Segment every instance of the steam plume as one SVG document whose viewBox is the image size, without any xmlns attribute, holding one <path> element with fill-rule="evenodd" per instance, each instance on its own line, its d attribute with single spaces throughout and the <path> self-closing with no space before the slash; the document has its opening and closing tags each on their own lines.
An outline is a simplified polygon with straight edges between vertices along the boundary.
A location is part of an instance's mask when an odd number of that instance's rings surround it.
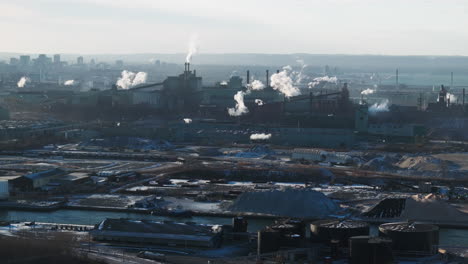
<svg viewBox="0 0 468 264">
<path fill-rule="evenodd" d="M 183 121 L 186 123 L 184 124 L 188 124 L 192 123 L 192 119 L 188 118 L 184 118 Z"/>
<path fill-rule="evenodd" d="M 258 134 L 253 134 L 250 136 L 250 140 L 267 140 L 271 138 L 272 134 L 268 134 L 262 133 L 260 134 L 256 133 Z"/>
<path fill-rule="evenodd" d="M 128 89 L 137 85 L 144 83 L 146 83 L 147 77 L 147 73 L 145 72 L 140 72 L 136 73 L 129 71 L 126 70 L 122 71 L 121 76 L 116 83 L 117 86 L 123 89 Z"/>
<path fill-rule="evenodd" d="M 73 80 L 68 80 L 64 82 L 65 87 L 66 86 L 70 86 L 75 84 L 75 81 Z"/>
<path fill-rule="evenodd" d="M 296 96 L 301 94 L 300 90 L 296 87 L 293 85 L 293 81 L 290 76 L 292 68 L 288 64 L 288 66 L 283 67 L 283 69 L 281 72 L 273 74 L 270 78 L 272 88 L 282 93 L 287 97 Z"/>
<path fill-rule="evenodd" d="M 27 77 L 23 76 L 18 82 L 17 85 L 19 88 L 23 88 L 26 84 L 27 83 L 29 83 L 31 81 L 29 77 Z"/>
<path fill-rule="evenodd" d="M 322 82 L 325 82 L 337 84 L 338 80 L 336 76 L 332 77 L 326 76 L 322 76 L 324 77 L 318 77 L 313 79 L 313 81 L 309 83 L 309 88 L 312 88 L 316 86 Z"/>
<path fill-rule="evenodd" d="M 374 93 L 376 91 L 374 90 L 369 88 L 367 89 L 362 91 L 361 94 L 362 95 L 369 95 Z"/>
<path fill-rule="evenodd" d="M 195 34 L 191 36 L 188 47 L 188 52 L 186 58 L 186 63 L 190 63 L 192 59 L 192 56 L 198 52 L 198 36 Z"/>
<path fill-rule="evenodd" d="M 236 102 L 236 104 L 234 108 L 228 108 L 228 112 L 230 116 L 240 116 L 249 112 L 249 111 L 244 102 L 244 96 L 249 92 L 239 91 L 234 95 L 234 99 Z"/>
<path fill-rule="evenodd" d="M 295 72 L 295 84 L 299 85 L 300 84 L 304 81 L 302 80 L 307 80 L 309 77 L 303 73 L 305 68 L 309 65 L 305 64 L 304 60 L 300 59 L 296 60 L 296 61 L 301 67 L 300 71 L 299 72 Z"/>
<path fill-rule="evenodd" d="M 446 97 L 449 101 L 450 99 L 450 103 L 456 102 L 457 101 L 457 97 L 453 94 L 449 93 L 447 93 Z"/>
<path fill-rule="evenodd" d="M 265 86 L 261 81 L 257 80 L 253 80 L 248 86 L 247 88 L 253 90 L 261 90 L 265 88 Z"/>
<path fill-rule="evenodd" d="M 255 103 L 259 106 L 265 105 L 264 104 L 263 100 L 259 99 L 255 99 Z"/>
<path fill-rule="evenodd" d="M 369 111 L 371 114 L 375 114 L 379 112 L 388 112 L 389 110 L 389 100 L 387 99 L 385 99 L 380 102 L 381 103 L 376 103 L 369 107 Z"/>
</svg>

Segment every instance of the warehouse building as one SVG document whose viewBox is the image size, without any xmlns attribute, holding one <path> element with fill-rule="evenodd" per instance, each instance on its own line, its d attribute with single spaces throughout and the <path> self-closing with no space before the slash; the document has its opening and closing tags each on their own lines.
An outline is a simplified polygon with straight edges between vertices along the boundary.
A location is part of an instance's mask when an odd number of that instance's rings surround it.
<svg viewBox="0 0 468 264">
<path fill-rule="evenodd" d="M 21 190 L 31 190 L 40 188 L 47 185 L 50 181 L 57 180 L 67 174 L 64 170 L 57 168 L 54 169 L 52 169 L 35 173 L 28 174 L 18 178 L 13 181 L 14 188 Z"/>
<path fill-rule="evenodd" d="M 94 240 L 105 241 L 110 241 L 130 243 L 144 243 L 170 246 L 189 247 L 203 247 L 208 248 L 219 247 L 221 242 L 221 231 L 217 227 L 192 223 L 176 223 L 167 221 L 163 222 L 158 222 L 147 220 L 141 220 L 141 221 L 125 219 L 106 219 L 99 224 L 98 228 L 92 231 L 91 234 Z"/>
</svg>

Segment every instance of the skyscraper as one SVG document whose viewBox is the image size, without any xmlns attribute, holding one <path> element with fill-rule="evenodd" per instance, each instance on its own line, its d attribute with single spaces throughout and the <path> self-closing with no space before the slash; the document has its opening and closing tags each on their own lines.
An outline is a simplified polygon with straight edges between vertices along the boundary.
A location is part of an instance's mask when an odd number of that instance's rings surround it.
<svg viewBox="0 0 468 264">
<path fill-rule="evenodd" d="M 61 63 L 61 59 L 60 54 L 55 54 L 53 58 L 53 63 L 55 64 L 59 64 Z"/>
<path fill-rule="evenodd" d="M 30 64 L 30 56 L 28 55 L 21 55 L 20 58 L 20 65 L 23 66 L 29 66 Z"/>
<path fill-rule="evenodd" d="M 77 64 L 79 65 L 83 65 L 84 64 L 84 60 L 82 56 L 79 56 L 77 59 Z"/>
</svg>

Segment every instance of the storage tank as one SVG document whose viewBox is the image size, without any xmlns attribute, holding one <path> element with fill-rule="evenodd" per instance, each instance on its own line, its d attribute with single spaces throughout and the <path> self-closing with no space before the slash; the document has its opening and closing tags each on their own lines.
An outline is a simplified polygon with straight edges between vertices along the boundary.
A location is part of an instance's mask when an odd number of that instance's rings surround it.
<svg viewBox="0 0 468 264">
<path fill-rule="evenodd" d="M 362 236 L 369 235 L 369 226 L 366 222 L 349 220 L 319 220 L 314 222 L 310 224 L 311 236 L 311 242 L 321 242 L 328 243 L 332 240 L 339 240 L 340 246 L 347 247 L 349 238 L 355 236 Z"/>
<path fill-rule="evenodd" d="M 8 180 L 0 180 L 0 200 L 5 200 L 9 198 L 9 187 Z"/>
<path fill-rule="evenodd" d="M 391 239 L 385 238 L 365 236 L 357 236 L 349 238 L 349 242 L 350 264 L 393 264 L 393 257 L 391 245 L 392 242 Z"/>
<path fill-rule="evenodd" d="M 439 229 L 437 226 L 428 224 L 405 222 L 398 222 L 396 223 L 390 223 L 379 225 L 379 234 L 383 237 L 387 237 L 392 239 L 392 248 L 397 254 L 404 255 L 430 255 L 438 253 L 439 235 Z"/>
</svg>

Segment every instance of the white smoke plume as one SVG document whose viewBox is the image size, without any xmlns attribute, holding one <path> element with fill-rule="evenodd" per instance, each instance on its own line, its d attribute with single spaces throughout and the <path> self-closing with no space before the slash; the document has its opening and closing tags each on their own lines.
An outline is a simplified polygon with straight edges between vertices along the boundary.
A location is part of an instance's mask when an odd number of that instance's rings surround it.
<svg viewBox="0 0 468 264">
<path fill-rule="evenodd" d="M 326 76 L 322 76 L 324 77 L 318 77 L 313 79 L 313 81 L 308 84 L 309 88 L 312 88 L 316 86 L 322 82 L 325 82 L 337 84 L 338 80 L 336 76 L 332 77 Z"/>
<path fill-rule="evenodd" d="M 295 78 L 295 84 L 299 85 L 300 84 L 304 81 L 303 80 L 309 79 L 309 77 L 303 73 L 305 68 L 309 65 L 305 64 L 304 60 L 300 59 L 296 60 L 296 61 L 300 66 L 301 68 L 299 72 L 294 72 Z"/>
<path fill-rule="evenodd" d="M 183 120 L 185 124 L 191 124 L 192 123 L 192 119 L 188 118 L 184 118 Z"/>
<path fill-rule="evenodd" d="M 250 84 L 247 85 L 247 90 L 245 91 L 239 91 L 234 95 L 234 99 L 236 102 L 236 106 L 233 108 L 228 108 L 228 111 L 229 115 L 234 116 L 240 116 L 249 112 L 249 111 L 244 101 L 244 96 L 251 93 L 252 90 L 261 90 L 265 88 L 265 86 L 261 81 L 257 80 L 253 80 Z M 256 99 L 255 102 L 258 105 L 263 105 L 263 101 L 259 99 Z M 258 102 L 261 101 L 261 103 Z"/>
<path fill-rule="evenodd" d="M 362 95 L 369 95 L 374 93 L 375 91 L 375 90 L 368 88 L 367 89 L 362 91 L 361 94 Z"/>
<path fill-rule="evenodd" d="M 262 90 L 266 87 L 265 86 L 261 81 L 257 80 L 253 80 L 250 84 L 247 85 L 247 88 L 250 90 Z"/>
<path fill-rule="evenodd" d="M 255 99 L 255 103 L 259 106 L 265 105 L 264 104 L 263 100 L 259 99 Z"/>
<path fill-rule="evenodd" d="M 68 80 L 64 82 L 65 87 L 66 86 L 70 86 L 75 84 L 75 81 L 73 80 Z"/>
<path fill-rule="evenodd" d="M 450 103 L 455 103 L 457 101 L 457 97 L 453 94 L 449 93 L 447 93 L 446 97 L 449 101 L 450 99 Z"/>
<path fill-rule="evenodd" d="M 147 73 L 145 72 L 140 72 L 136 73 L 129 71 L 126 70 L 122 71 L 121 76 L 116 83 L 117 86 L 123 89 L 128 89 L 137 85 L 141 84 L 146 83 L 147 77 Z"/>
<path fill-rule="evenodd" d="M 239 91 L 234 95 L 234 99 L 236 102 L 236 104 L 234 108 L 228 108 L 228 112 L 230 116 L 240 116 L 249 112 L 249 111 L 244 102 L 244 96 L 250 91 L 245 92 L 243 91 Z"/>
<path fill-rule="evenodd" d="M 296 96 L 301 94 L 300 90 L 296 87 L 295 87 L 292 79 L 291 78 L 291 71 L 292 69 L 290 65 L 283 67 L 283 69 L 281 72 L 273 74 L 270 78 L 270 82 L 273 89 L 277 90 L 282 93 L 287 97 L 289 97 Z"/>
<path fill-rule="evenodd" d="M 188 47 L 188 52 L 186 58 L 186 63 L 190 63 L 192 59 L 193 55 L 195 55 L 198 51 L 198 47 L 199 43 L 198 39 L 198 35 L 194 34 L 193 34 L 190 39 Z"/>
<path fill-rule="evenodd" d="M 17 83 L 17 87 L 22 88 L 27 84 L 25 83 L 29 83 L 31 81 L 29 77 L 27 77 L 23 76 Z"/>
<path fill-rule="evenodd" d="M 388 112 L 389 110 L 389 100 L 387 99 L 385 99 L 380 102 L 381 103 L 376 103 L 369 107 L 369 111 L 371 114 L 375 114 L 379 112 Z"/>
<path fill-rule="evenodd" d="M 267 134 L 263 133 L 257 134 L 259 133 L 250 135 L 250 140 L 267 140 L 271 138 L 272 134 Z"/>
</svg>

